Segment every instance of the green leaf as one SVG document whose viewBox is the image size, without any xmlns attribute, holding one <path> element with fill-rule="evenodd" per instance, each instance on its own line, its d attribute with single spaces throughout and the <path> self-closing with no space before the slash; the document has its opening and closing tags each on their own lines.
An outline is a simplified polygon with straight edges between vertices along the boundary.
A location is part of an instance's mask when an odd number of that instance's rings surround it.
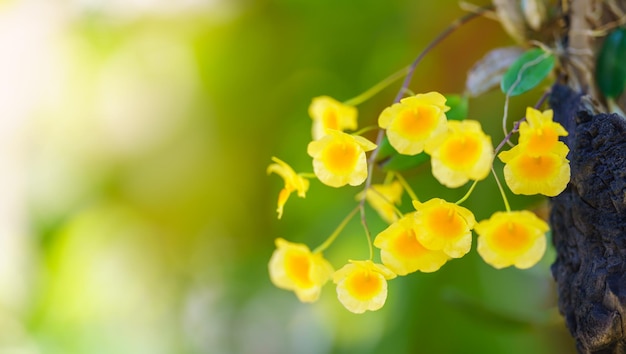
<svg viewBox="0 0 626 354">
<path fill-rule="evenodd" d="M 446 114 L 448 120 L 462 120 L 467 118 L 469 108 L 468 103 L 468 97 L 455 94 L 444 95 L 447 98 L 446 105 L 450 107 L 450 110 Z"/>
<path fill-rule="evenodd" d="M 378 159 L 383 171 L 387 172 L 392 171 L 402 171 L 410 169 L 416 167 L 429 160 L 429 156 L 423 152 L 413 156 L 409 155 L 404 155 L 397 152 L 390 144 L 387 138 L 385 137 L 382 142 L 380 151 L 387 150 L 392 150 L 393 152 L 389 154 L 384 158 Z"/>
<path fill-rule="evenodd" d="M 384 172 L 395 171 L 403 171 L 411 168 L 416 167 L 429 160 L 429 156 L 423 152 L 414 156 L 400 154 L 390 144 L 386 135 L 380 145 L 377 160 Z M 466 118 L 468 113 L 468 97 L 454 94 L 446 95 L 446 105 L 450 107 L 450 111 L 446 112 L 446 117 L 450 120 L 462 120 Z"/>
<path fill-rule="evenodd" d="M 600 90 L 606 97 L 611 98 L 617 97 L 624 91 L 626 83 L 626 28 L 617 28 L 606 37 L 599 53 L 596 68 L 596 74 L 598 86 Z"/>
<path fill-rule="evenodd" d="M 555 61 L 554 55 L 539 48 L 535 48 L 528 51 L 521 55 L 511 66 L 504 75 L 501 82 L 501 88 L 502 92 L 511 96 L 519 95 L 534 88 L 538 85 L 547 77 L 554 67 Z"/>
</svg>

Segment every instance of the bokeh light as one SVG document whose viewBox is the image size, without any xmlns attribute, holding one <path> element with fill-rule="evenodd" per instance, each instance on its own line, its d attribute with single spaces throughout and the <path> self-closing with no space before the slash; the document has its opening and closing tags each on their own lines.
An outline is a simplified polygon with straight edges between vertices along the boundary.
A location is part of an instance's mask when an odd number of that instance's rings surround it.
<svg viewBox="0 0 626 354">
<path fill-rule="evenodd" d="M 418 353 L 569 353 L 573 345 L 557 312 L 553 281 L 549 271 L 553 253 L 530 271 L 495 270 L 484 264 L 474 251 L 433 274 L 416 274 L 392 281 L 386 306 L 377 312 L 354 316 L 338 303 L 333 286 L 326 286 L 316 304 L 301 304 L 293 294 L 276 288 L 269 281 L 267 266 L 277 236 L 315 246 L 322 242 L 354 206 L 359 187 L 331 190 L 314 180 L 306 199 L 291 197 L 282 220 L 276 220 L 275 203 L 282 182 L 264 171 L 274 155 L 303 172 L 313 169 L 305 150 L 312 131 L 306 109 L 314 96 L 329 95 L 345 101 L 406 65 L 440 31 L 464 13 L 456 1 L 156 0 L 7 0 L 0 3 L 0 245 L 0 353 L 40 354 L 107 353 Z M 488 49 L 512 44 L 496 22 L 481 18 L 461 29 L 426 57 L 410 86 L 417 92 L 462 93 L 467 71 Z M 470 102 L 470 115 L 481 122 L 487 132 L 499 137 L 503 95 L 494 91 Z M 326 255 L 338 269 L 349 256 L 368 252 L 359 222 L 354 219 Z M 502 205 L 493 181 L 479 185 L 467 204 L 481 220 Z M 424 197 L 458 198 L 464 191 L 443 189 L 426 171 L 419 170 L 406 175 Z M 371 124 L 395 96 L 396 84 L 359 107 L 360 125 Z M 520 112 L 541 93 L 511 101 L 511 112 Z M 537 205 L 539 199 L 512 198 L 514 207 Z M 381 231 L 385 224 L 372 214 L 371 229 Z"/>
</svg>

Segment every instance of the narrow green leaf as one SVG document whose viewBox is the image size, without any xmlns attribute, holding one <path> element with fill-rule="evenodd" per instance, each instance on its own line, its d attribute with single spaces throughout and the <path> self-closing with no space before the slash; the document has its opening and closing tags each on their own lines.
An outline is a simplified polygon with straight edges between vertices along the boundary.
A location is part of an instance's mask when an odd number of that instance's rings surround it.
<svg viewBox="0 0 626 354">
<path fill-rule="evenodd" d="M 608 98 L 616 98 L 624 91 L 626 84 L 626 28 L 617 28 L 606 37 L 599 53 L 596 68 L 596 74 L 598 86 L 601 92 Z"/>
<path fill-rule="evenodd" d="M 501 82 L 501 88 L 502 92 L 511 96 L 519 95 L 532 89 L 538 85 L 547 77 L 554 67 L 555 61 L 554 55 L 539 48 L 535 48 L 528 51 L 521 55 L 511 66 L 504 75 Z"/>
</svg>

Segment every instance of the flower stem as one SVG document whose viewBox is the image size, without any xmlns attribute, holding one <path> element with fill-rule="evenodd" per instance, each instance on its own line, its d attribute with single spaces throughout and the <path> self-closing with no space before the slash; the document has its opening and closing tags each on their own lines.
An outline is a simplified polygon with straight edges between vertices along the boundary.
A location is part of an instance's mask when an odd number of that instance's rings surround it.
<svg viewBox="0 0 626 354">
<path fill-rule="evenodd" d="M 473 191 L 478 182 L 478 180 L 474 180 L 474 181 L 471 186 L 467 193 L 459 200 L 454 204 L 459 205 L 466 201 L 469 197 Z"/>
<path fill-rule="evenodd" d="M 396 216 L 402 217 L 403 215 L 402 211 L 397 208 L 395 204 L 391 201 L 384 195 L 380 192 L 374 188 L 371 188 L 371 191 L 376 194 L 393 208 L 395 213 L 398 215 Z M 389 173 L 386 178 L 385 183 L 389 183 L 391 181 L 387 181 L 388 177 L 394 175 L 393 173 Z"/>
<path fill-rule="evenodd" d="M 390 184 L 392 182 L 395 175 L 393 172 L 388 172 L 385 177 L 384 184 Z"/>
<path fill-rule="evenodd" d="M 405 67 L 381 81 L 366 91 L 355 97 L 348 100 L 343 103 L 347 105 L 356 106 L 366 101 L 385 88 L 408 73 L 409 67 Z"/>
<path fill-rule="evenodd" d="M 431 50 L 453 32 L 462 25 L 479 16 L 488 11 L 490 6 L 482 8 L 478 11 L 470 13 L 456 20 L 452 23 L 430 42 L 416 58 L 407 69 L 399 70 L 404 74 L 406 70 L 406 76 L 395 98 L 393 103 L 398 103 L 406 91 L 417 66 L 428 52 Z M 370 188 L 372 181 L 372 174 L 376 159 L 383 139 L 385 135 L 385 129 L 380 129 L 377 135 L 376 142 L 377 148 L 373 150 L 368 159 L 368 174 L 365 183 L 364 190 L 366 191 Z M 365 197 L 359 202 L 359 208 L 361 211 L 361 220 L 367 234 L 370 251 L 370 259 L 374 258 L 370 234 L 365 217 L 365 207 L 364 209 Z M 368 92 L 374 92 L 372 88 L 365 93 L 347 101 L 346 103 L 357 104 L 363 101 L 360 97 L 370 97 L 365 94 Z M 384 79 L 382 83 L 386 83 L 388 79 Z M 395 77 L 396 73 L 389 77 Z M 378 87 L 380 85 L 375 85 L 374 88 Z"/>
<path fill-rule="evenodd" d="M 510 212 L 511 210 L 509 203 L 504 190 L 498 177 L 492 165 L 491 170 L 493 175 L 495 179 L 500 192 L 503 199 L 504 204 L 507 212 Z"/>
<path fill-rule="evenodd" d="M 518 132 L 520 124 L 526 120 L 526 117 L 522 117 L 521 119 L 515 122 L 511 131 L 506 134 L 504 138 L 499 144 L 494 151 L 494 158 L 506 143 L 510 143 L 510 139 L 514 133 Z M 543 94 L 533 108 L 539 109 L 543 104 L 547 98 L 551 93 L 551 90 L 547 89 Z M 505 101 L 505 106 L 508 105 L 508 101 Z M 505 109 L 505 120 L 506 118 L 506 107 Z M 506 99 L 508 100 L 508 96 Z"/>
<path fill-rule="evenodd" d="M 398 180 L 403 187 L 407 192 L 412 200 L 418 201 L 419 203 L 419 200 L 417 196 L 411 187 L 401 174 L 397 173 L 393 174 Z"/>
<path fill-rule="evenodd" d="M 351 134 L 354 135 L 361 135 L 367 132 L 372 131 L 378 129 L 378 126 L 372 125 L 365 127 Z"/>
<path fill-rule="evenodd" d="M 365 182 L 364 193 L 371 187 L 373 170 L 375 163 L 376 157 L 380 148 L 381 143 L 386 131 L 381 128 L 378 132 L 376 142 L 377 148 L 373 150 L 369 157 L 368 162 L 368 174 Z M 364 210 L 364 206 L 366 198 L 365 197 L 360 200 L 358 207 L 361 211 L 361 220 L 369 240 L 369 230 L 365 218 Z M 371 247 L 370 243 L 370 254 L 372 254 Z"/>
<path fill-rule="evenodd" d="M 519 128 L 519 126 L 524 120 L 525 122 L 525 117 L 524 117 L 519 120 L 515 122 L 513 127 L 511 131 L 507 133 L 505 137 L 494 150 L 494 159 L 502 148 L 503 148 L 506 143 L 509 143 L 511 138 L 513 134 L 517 132 Z"/>
<path fill-rule="evenodd" d="M 327 249 L 331 245 L 348 223 L 354 216 L 361 207 L 358 206 L 352 210 L 342 221 L 339 225 L 327 239 L 319 246 L 312 253 L 320 253 Z"/>
<path fill-rule="evenodd" d="M 373 248 L 371 234 L 367 225 L 367 221 L 366 220 L 364 204 L 360 203 L 358 207 L 359 211 L 360 209 L 361 222 L 364 228 L 368 245 L 369 251 L 369 260 L 373 260 Z"/>
<path fill-rule="evenodd" d="M 453 22 L 428 44 L 425 48 L 412 63 L 409 67 L 407 75 L 404 80 L 401 88 L 395 98 L 394 103 L 398 103 L 406 91 L 416 68 L 426 54 L 453 32 L 462 25 L 479 16 L 488 10 L 488 7 L 483 7 L 475 12 L 469 13 Z"/>
<path fill-rule="evenodd" d="M 515 80 L 507 91 L 505 97 L 504 111 L 502 121 L 502 128 L 505 135 L 507 135 L 507 123 L 508 109 L 509 99 L 513 91 L 521 82 L 522 78 L 522 74 L 531 67 L 538 64 L 552 54 L 545 48 L 541 48 L 546 51 L 540 56 L 530 61 L 523 64 L 519 70 Z"/>
</svg>

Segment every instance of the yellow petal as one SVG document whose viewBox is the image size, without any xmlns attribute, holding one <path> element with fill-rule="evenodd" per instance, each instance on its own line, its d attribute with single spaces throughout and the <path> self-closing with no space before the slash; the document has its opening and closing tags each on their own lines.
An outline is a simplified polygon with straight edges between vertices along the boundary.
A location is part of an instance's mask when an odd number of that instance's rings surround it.
<svg viewBox="0 0 626 354">
<path fill-rule="evenodd" d="M 410 213 L 391 225 L 386 229 L 379 233 L 374 241 L 374 246 L 381 249 L 381 260 L 390 270 L 399 275 L 405 275 L 416 271 L 429 272 L 433 272 L 439 269 L 446 263 L 449 258 L 444 252 L 428 250 L 417 240 L 415 233 L 415 213 Z"/>
<path fill-rule="evenodd" d="M 391 223 L 399 219 L 398 218 L 394 205 L 400 204 L 403 192 L 403 188 L 400 182 L 396 180 L 389 184 L 373 184 L 368 190 L 357 195 L 357 200 L 361 200 L 365 197 L 368 203 L 387 223 Z"/>
<path fill-rule="evenodd" d="M 500 159 L 505 162 L 504 173 L 505 181 L 513 193 L 527 195 L 542 194 L 548 196 L 555 196 L 561 193 L 566 187 L 570 179 L 570 170 L 569 161 L 563 157 L 568 148 L 560 142 L 559 146 L 564 148 L 554 150 L 558 153 L 551 153 L 540 155 L 532 155 L 524 150 L 525 145 L 518 145 L 509 151 L 503 152 L 499 155 Z"/>
<path fill-rule="evenodd" d="M 387 295 L 387 279 L 395 278 L 395 274 L 382 265 L 376 264 L 369 260 L 367 261 L 352 261 L 334 273 L 333 280 L 337 285 L 337 294 L 340 301 L 348 310 L 354 313 L 362 313 L 368 310 L 375 311 L 379 309 L 384 305 Z"/>
<path fill-rule="evenodd" d="M 434 177 L 442 184 L 450 188 L 455 188 L 461 186 L 471 180 L 481 180 L 487 177 L 490 171 L 493 157 L 493 149 L 490 137 L 485 134 L 477 121 L 467 120 L 461 122 L 452 120 L 447 123 L 448 131 L 438 143 L 427 145 L 426 150 L 431 156 L 431 169 Z"/>
<path fill-rule="evenodd" d="M 338 131 L 329 130 L 327 135 L 319 140 L 310 142 L 308 148 L 308 153 L 313 159 L 313 165 L 315 174 L 322 183 L 334 187 L 339 187 L 349 184 L 354 186 L 362 184 L 366 179 L 368 174 L 366 156 L 362 146 L 363 140 L 357 140 L 354 136 Z"/>
<path fill-rule="evenodd" d="M 346 105 L 328 96 L 320 96 L 314 98 L 309 108 L 309 114 L 313 121 L 312 135 L 315 141 L 326 135 L 328 129 L 343 131 L 349 129 L 354 131 L 357 127 L 357 117 L 358 113 L 356 107 Z"/>
<path fill-rule="evenodd" d="M 363 151 L 367 152 L 376 149 L 377 145 L 362 136 L 354 135 L 353 136 L 356 142 L 360 145 L 363 150 Z"/>
<path fill-rule="evenodd" d="M 333 270 L 329 263 L 319 254 L 312 254 L 306 245 L 289 242 L 279 237 L 276 241 L 276 249 L 272 255 L 268 266 L 271 280 L 274 285 L 283 289 L 294 291 L 301 302 L 312 302 L 318 299 L 322 286 L 326 283 L 332 274 Z"/>
<path fill-rule="evenodd" d="M 526 144 L 526 150 L 529 154 L 538 155 L 554 152 L 555 145 L 559 143 L 559 137 L 568 135 L 567 131 L 559 123 L 553 122 L 553 114 L 552 110 L 541 112 L 533 108 L 529 107 L 526 114 L 526 120 L 520 124 L 519 131 L 520 136 L 519 141 L 520 144 Z"/>
<path fill-rule="evenodd" d="M 283 188 L 279 193 L 278 201 L 277 206 L 278 219 L 281 219 L 282 217 L 284 206 L 288 199 L 290 195 L 290 192 L 286 189 Z"/>
<path fill-rule="evenodd" d="M 465 208 L 438 198 L 434 198 L 424 203 L 415 204 L 417 213 L 415 213 L 416 237 L 421 244 L 428 249 L 442 251 L 452 258 L 459 258 L 468 253 L 471 247 L 471 230 L 475 224 L 475 220 L 473 214 Z"/>
<path fill-rule="evenodd" d="M 391 107 L 385 108 L 379 117 L 379 127 L 386 129 L 386 134 L 390 144 L 401 154 L 414 155 L 423 152 L 426 143 L 436 139 L 445 132 L 445 125 L 446 119 L 445 112 L 450 108 L 445 105 L 445 97 L 438 93 L 432 92 L 425 94 L 420 94 L 402 99 L 399 103 L 393 104 Z"/>
<path fill-rule="evenodd" d="M 293 191 L 297 191 L 299 197 L 304 198 L 309 187 L 309 181 L 305 178 L 298 174 L 285 162 L 273 156 L 272 159 L 275 163 L 269 165 L 267 169 L 267 174 L 276 173 L 283 178 L 285 187 L 279 192 L 277 212 L 279 220 L 282 217 L 284 206 L 290 195 Z"/>
<path fill-rule="evenodd" d="M 547 224 L 529 211 L 516 211 L 512 212 L 495 212 L 491 218 L 480 222 L 475 228 L 479 236 L 477 250 L 485 262 L 498 269 L 513 265 L 518 268 L 525 269 L 535 265 L 542 257 L 545 252 L 546 246 L 545 233 L 549 229 Z"/>
</svg>

